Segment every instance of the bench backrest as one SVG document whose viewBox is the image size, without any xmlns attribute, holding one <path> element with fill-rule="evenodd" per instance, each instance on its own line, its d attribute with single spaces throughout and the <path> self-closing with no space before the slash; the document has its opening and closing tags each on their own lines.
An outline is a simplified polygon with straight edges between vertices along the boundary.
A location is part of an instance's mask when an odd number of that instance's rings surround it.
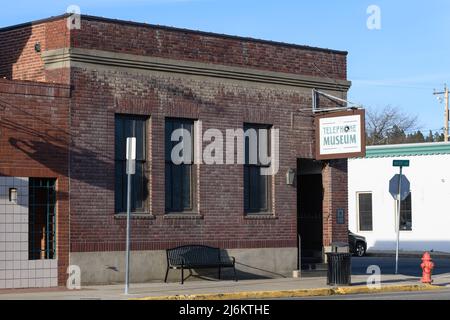
<svg viewBox="0 0 450 320">
<path fill-rule="evenodd" d="M 165 250 L 167 253 L 167 258 L 170 265 L 181 265 L 184 259 L 185 262 L 189 264 L 197 264 L 220 263 L 220 250 L 221 249 L 202 245 L 187 245 Z"/>
</svg>

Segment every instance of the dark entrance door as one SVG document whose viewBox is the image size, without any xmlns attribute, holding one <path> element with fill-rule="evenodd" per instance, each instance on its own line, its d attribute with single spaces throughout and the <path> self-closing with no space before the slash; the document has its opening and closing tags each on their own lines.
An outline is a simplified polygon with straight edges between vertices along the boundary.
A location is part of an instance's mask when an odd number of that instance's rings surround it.
<svg viewBox="0 0 450 320">
<path fill-rule="evenodd" d="M 298 231 L 301 241 L 301 253 L 302 263 L 318 263 L 322 262 L 323 234 L 323 214 L 322 210 L 323 204 L 323 195 L 322 174 L 314 170 L 303 172 L 300 169 L 298 179 L 298 186 L 297 190 L 298 194 Z M 321 171 L 321 167 L 317 170 Z"/>
</svg>

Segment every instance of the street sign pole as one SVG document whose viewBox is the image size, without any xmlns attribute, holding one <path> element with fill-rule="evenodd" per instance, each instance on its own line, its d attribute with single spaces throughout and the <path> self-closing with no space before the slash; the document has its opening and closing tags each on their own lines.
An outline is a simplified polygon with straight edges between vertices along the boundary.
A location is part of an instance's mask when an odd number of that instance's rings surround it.
<svg viewBox="0 0 450 320">
<path fill-rule="evenodd" d="M 126 274 L 125 285 L 125 294 L 127 295 L 129 291 L 129 276 L 130 254 L 130 212 L 131 188 L 131 175 L 129 172 L 127 175 L 127 214 L 126 235 L 126 253 L 125 270 Z"/>
<path fill-rule="evenodd" d="M 127 138 L 126 149 L 126 163 L 127 185 L 127 213 L 126 236 L 126 247 L 125 270 L 126 275 L 125 280 L 125 294 L 128 295 L 129 291 L 130 265 L 130 227 L 131 205 L 131 175 L 135 174 L 136 145 L 136 138 Z"/>
<path fill-rule="evenodd" d="M 397 233 L 396 252 L 396 259 L 395 270 L 395 274 L 398 274 L 399 254 L 399 250 L 400 232 L 400 228 L 401 198 L 401 190 L 402 170 L 403 166 L 400 166 L 400 176 L 398 186 L 397 215 Z"/>
<path fill-rule="evenodd" d="M 402 171 L 403 167 L 409 167 L 411 161 L 407 160 L 393 160 L 393 167 L 399 167 L 400 169 L 399 178 L 398 176 L 397 194 L 396 201 L 397 199 L 396 211 L 397 217 L 396 215 L 396 220 L 397 224 L 396 229 L 397 233 L 396 248 L 395 274 L 398 274 L 399 260 L 399 252 L 400 232 L 401 210 L 401 203 L 403 195 L 402 194 Z M 409 193 L 409 182 L 405 187 L 405 192 Z M 394 196 L 395 192 L 392 190 L 391 192 Z"/>
</svg>

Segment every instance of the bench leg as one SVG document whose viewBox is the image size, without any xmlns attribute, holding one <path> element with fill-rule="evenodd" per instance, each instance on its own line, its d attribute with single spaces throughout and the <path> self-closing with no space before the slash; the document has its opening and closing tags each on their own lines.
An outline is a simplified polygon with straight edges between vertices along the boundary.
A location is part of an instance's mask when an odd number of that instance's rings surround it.
<svg viewBox="0 0 450 320">
<path fill-rule="evenodd" d="M 235 266 L 233 266 L 234 276 L 236 283 L 238 280 L 236 271 Z"/>
<path fill-rule="evenodd" d="M 221 277 L 221 268 L 219 265 L 218 270 L 218 278 L 220 281 Z"/>
<path fill-rule="evenodd" d="M 169 267 L 168 266 L 166 272 L 164 282 L 167 283 L 167 280 L 169 271 Z"/>
<path fill-rule="evenodd" d="M 182 265 L 181 270 L 181 284 L 184 284 L 184 268 Z"/>
</svg>

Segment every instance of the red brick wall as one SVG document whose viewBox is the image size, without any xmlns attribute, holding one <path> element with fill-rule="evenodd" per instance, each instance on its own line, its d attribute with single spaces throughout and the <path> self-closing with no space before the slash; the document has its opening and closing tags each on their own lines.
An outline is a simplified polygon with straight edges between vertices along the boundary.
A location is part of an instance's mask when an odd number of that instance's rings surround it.
<svg viewBox="0 0 450 320">
<path fill-rule="evenodd" d="M 22 71 L 10 71 L 12 77 L 70 83 L 73 87 L 70 114 L 71 160 L 70 221 L 71 251 L 100 251 L 124 249 L 125 220 L 114 214 L 114 113 L 144 114 L 149 116 L 149 148 L 148 166 L 150 215 L 132 219 L 132 249 L 160 249 L 184 243 L 202 242 L 229 248 L 274 247 L 293 247 L 297 246 L 296 189 L 285 184 L 285 173 L 288 168 L 296 168 L 296 158 L 312 158 L 314 154 L 314 134 L 310 90 L 301 91 L 288 87 L 251 84 L 247 82 L 221 82 L 210 79 L 188 78 L 176 75 L 139 75 L 116 70 L 62 69 L 43 72 L 30 47 L 34 40 L 28 40 L 15 68 Z M 46 22 L 32 28 L 33 35 L 27 39 L 42 38 L 45 50 L 66 47 L 68 36 L 73 47 L 153 56 L 300 74 L 310 76 L 346 79 L 346 54 L 337 52 L 263 42 L 153 26 L 120 23 L 83 17 L 81 30 L 65 32 L 65 19 Z M 273 201 L 274 219 L 246 219 L 243 210 L 243 168 L 237 165 L 200 166 L 196 172 L 198 179 L 198 205 L 202 219 L 168 219 L 164 214 L 164 120 L 166 116 L 202 119 L 204 128 L 242 128 L 244 122 L 265 123 L 280 129 L 280 171 L 273 179 Z M 331 190 L 329 202 L 323 207 L 331 213 L 343 206 L 346 198 L 346 167 L 338 161 L 327 168 L 324 174 L 325 189 Z M 327 242 L 343 237 L 343 226 L 325 221 Z M 32 59 L 36 66 L 30 69 L 25 64 L 26 59 Z M 37 34 L 45 26 L 45 37 Z M 0 37 L 5 37 L 8 32 L 0 32 Z M 6 73 L 8 67 L 3 67 L 1 73 Z"/>
<path fill-rule="evenodd" d="M 313 118 L 310 111 L 311 99 L 308 91 L 298 92 L 285 88 L 259 87 L 241 83 L 220 83 L 207 80 L 197 80 L 174 76 L 138 75 L 112 71 L 90 71 L 82 69 L 72 69 L 73 98 L 72 119 L 73 153 L 71 169 L 72 188 L 81 192 L 72 192 L 71 205 L 71 251 L 124 250 L 125 228 L 125 219 L 117 218 L 114 213 L 114 141 L 114 113 L 144 114 L 149 116 L 149 178 L 151 218 L 134 218 L 132 223 L 133 249 L 161 249 L 181 244 L 200 242 L 230 248 L 275 247 L 295 247 L 297 242 L 297 212 L 296 189 L 285 184 L 285 174 L 288 168 L 296 168 L 297 158 L 312 158 L 314 149 L 313 130 Z M 280 172 L 274 177 L 273 206 L 276 219 L 246 219 L 243 210 L 243 168 L 238 165 L 202 165 L 197 172 L 199 179 L 199 207 L 204 219 L 168 219 L 164 214 L 164 117 L 180 117 L 203 120 L 203 129 L 218 128 L 223 132 L 229 128 L 242 128 L 244 122 L 271 124 L 280 130 Z M 334 185 L 330 210 L 345 205 L 337 200 L 346 198 L 346 188 L 343 180 L 346 176 L 345 167 L 332 167 L 324 177 Z"/>
<path fill-rule="evenodd" d="M 0 175 L 7 176 L 30 177 L 40 177 L 57 178 L 57 252 L 59 267 L 59 283 L 64 284 L 68 265 L 69 233 L 69 200 L 68 157 L 69 130 L 68 126 L 69 114 L 69 104 L 70 90 L 68 86 L 44 84 L 31 82 L 15 81 L 0 79 Z"/>
<path fill-rule="evenodd" d="M 210 63 L 275 71 L 322 77 L 326 74 L 329 78 L 346 79 L 346 54 L 324 50 L 316 50 L 298 46 L 287 45 L 283 46 L 270 44 L 266 42 L 251 41 L 241 38 L 213 35 L 186 30 L 134 24 L 120 23 L 82 16 L 81 30 L 73 30 L 71 40 L 72 47 L 101 50 L 124 53 Z"/>
<path fill-rule="evenodd" d="M 329 161 L 323 171 L 324 198 L 323 207 L 323 232 L 324 246 L 330 246 L 332 242 L 348 242 L 348 198 L 347 159 L 341 160 L 333 160 Z M 345 215 L 345 224 L 337 224 L 337 209 L 344 209 Z"/>
<path fill-rule="evenodd" d="M 42 82 L 47 80 L 45 74 L 44 65 L 41 58 L 41 54 L 35 51 L 35 44 L 39 42 L 41 46 L 41 52 L 52 49 L 68 47 L 70 37 L 70 33 L 66 26 L 66 19 L 62 19 L 25 25 L 17 28 L 0 30 L 0 78 L 38 81 Z M 51 79 L 50 82 L 61 82 L 57 79 Z"/>
</svg>

